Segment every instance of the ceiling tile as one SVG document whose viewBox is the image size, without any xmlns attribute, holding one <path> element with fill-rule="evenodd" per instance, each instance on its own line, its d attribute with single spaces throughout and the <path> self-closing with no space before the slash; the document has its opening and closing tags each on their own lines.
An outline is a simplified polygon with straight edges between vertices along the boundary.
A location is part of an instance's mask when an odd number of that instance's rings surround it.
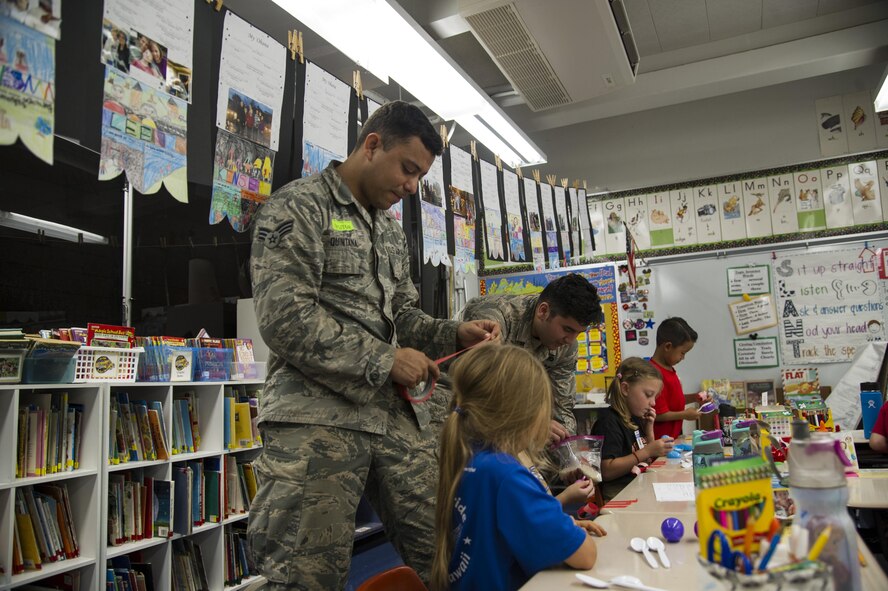
<svg viewBox="0 0 888 591">
<path fill-rule="evenodd" d="M 654 24 L 650 9 L 648 5 L 648 0 L 624 0 L 624 4 L 639 54 L 643 58 L 644 56 L 658 53 L 662 50 L 660 44 Z"/>
<path fill-rule="evenodd" d="M 795 23 L 799 21 L 816 17 L 820 0 L 763 0 L 762 15 L 762 24 L 763 28 L 768 28 Z"/>
<path fill-rule="evenodd" d="M 762 0 L 706 0 L 706 5 L 710 28 L 710 36 L 711 40 L 723 39 L 753 32 L 761 29 L 762 19 Z"/>
<path fill-rule="evenodd" d="M 662 50 L 668 51 L 709 42 L 709 26 L 705 0 L 656 0 L 648 3 Z"/>
</svg>

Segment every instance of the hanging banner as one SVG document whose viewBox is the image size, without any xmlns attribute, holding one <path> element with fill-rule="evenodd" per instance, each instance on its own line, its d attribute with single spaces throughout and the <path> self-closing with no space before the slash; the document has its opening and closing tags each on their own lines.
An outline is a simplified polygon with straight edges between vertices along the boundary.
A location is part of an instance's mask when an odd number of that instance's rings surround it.
<svg viewBox="0 0 888 591">
<path fill-rule="evenodd" d="M 594 240 L 594 249 L 590 254 L 593 256 L 600 256 L 607 253 L 605 216 L 603 202 L 599 199 L 593 198 L 588 204 L 590 230 Z"/>
<path fill-rule="evenodd" d="M 686 246 L 696 244 L 697 240 L 696 216 L 694 210 L 694 203 L 692 189 L 679 189 L 670 191 L 671 216 L 673 220 L 673 238 L 675 246 Z"/>
<path fill-rule="evenodd" d="M 557 222 L 563 255 L 562 259 L 566 265 L 570 265 L 573 254 L 570 241 L 570 234 L 569 217 L 567 201 L 567 196 L 564 187 L 557 185 L 554 188 L 554 199 L 557 215 Z"/>
<path fill-rule="evenodd" d="M 524 201 L 527 215 L 531 245 L 532 258 L 535 271 L 539 272 L 545 269 L 546 258 L 543 245 L 542 232 L 542 225 L 538 202 L 537 187 L 536 181 L 532 178 L 523 178 Z"/>
<path fill-rule="evenodd" d="M 878 256 L 869 249 L 850 249 L 825 252 L 778 255 L 772 263 L 776 283 L 777 311 L 780 324 L 781 358 L 785 366 L 815 363 L 849 362 L 858 349 L 870 341 L 885 340 L 886 310 L 888 306 L 885 284 L 878 276 Z"/>
<path fill-rule="evenodd" d="M 643 251 L 651 248 L 651 240 L 648 222 L 648 195 L 632 195 L 624 198 L 625 212 L 625 220 L 629 230 L 635 239 L 638 249 Z M 662 215 L 661 211 L 657 210 L 658 215 Z"/>
<path fill-rule="evenodd" d="M 549 269 L 558 269 L 560 266 L 557 225 L 555 219 L 555 207 L 553 199 L 553 195 L 552 186 L 542 182 L 540 185 L 542 207 L 543 211 L 543 224 L 546 241 L 546 252 Z"/>
<path fill-rule="evenodd" d="M 503 262 L 506 258 L 505 248 L 503 243 L 502 218 L 499 199 L 498 176 L 496 167 L 492 164 L 480 159 L 481 189 L 481 200 L 484 211 L 485 232 L 486 244 L 485 251 L 487 259 Z"/>
<path fill-rule="evenodd" d="M 303 159 L 302 177 L 320 173 L 333 160 L 344 161 L 347 155 L 348 143 L 349 105 L 352 89 L 348 85 L 312 63 L 307 61 L 306 65 L 302 147 Z"/>
<path fill-rule="evenodd" d="M 451 263 L 447 250 L 447 228 L 444 204 L 444 187 L 442 157 L 438 155 L 434 160 L 427 174 L 423 177 L 420 187 L 421 222 L 422 229 L 424 262 L 437 266 L 441 264 L 449 267 Z"/>
<path fill-rule="evenodd" d="M 111 67 L 105 66 L 105 76 L 99 180 L 110 180 L 124 172 L 135 190 L 142 194 L 156 193 L 163 183 L 174 198 L 187 203 L 187 102 L 157 90 Z"/>
<path fill-rule="evenodd" d="M 55 99 L 55 40 L 8 17 L 0 17 L 0 103 L 0 145 L 12 145 L 19 137 L 28 149 L 43 161 L 53 164 L 54 103 Z"/>
<path fill-rule="evenodd" d="M 525 262 L 526 258 L 524 238 L 524 226 L 521 212 L 519 182 L 517 174 L 504 169 L 503 174 L 504 193 L 507 217 L 509 253 L 509 257 L 512 262 Z"/>
<path fill-rule="evenodd" d="M 103 16 L 101 62 L 142 82 L 143 87 L 167 93 L 191 103 L 192 54 L 194 23 L 194 3 L 174 0 L 105 0 Z"/>
<path fill-rule="evenodd" d="M 212 202 L 209 223 L 217 224 L 227 217 L 235 231 L 242 232 L 247 229 L 258 206 L 270 196 L 273 165 L 275 153 L 269 149 L 222 130 L 218 130 L 214 161 Z"/>
<path fill-rule="evenodd" d="M 573 255 L 575 259 L 580 256 L 582 247 L 581 244 L 579 220 L 579 206 L 577 189 L 573 187 L 568 187 L 568 197 L 570 206 L 569 213 L 569 225 L 573 249 Z"/>
<path fill-rule="evenodd" d="M 456 268 L 464 273 L 475 272 L 475 203 L 471 155 L 467 152 L 451 145 L 450 149 L 451 163 L 451 185 L 449 189 L 449 202 L 453 217 L 455 248 L 454 263 Z"/>
<path fill-rule="evenodd" d="M 580 187 L 578 190 L 579 216 L 579 222 L 582 244 L 582 248 L 581 253 L 583 257 L 588 257 L 592 256 L 594 251 L 593 244 L 586 190 Z"/>
</svg>

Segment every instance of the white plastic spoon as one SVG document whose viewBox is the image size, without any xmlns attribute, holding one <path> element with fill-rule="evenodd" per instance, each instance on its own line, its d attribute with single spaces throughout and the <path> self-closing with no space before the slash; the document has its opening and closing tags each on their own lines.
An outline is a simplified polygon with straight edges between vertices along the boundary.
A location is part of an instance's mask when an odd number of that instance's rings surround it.
<svg viewBox="0 0 888 591">
<path fill-rule="evenodd" d="M 671 564 L 665 552 L 665 546 L 662 540 L 656 537 L 652 536 L 647 538 L 647 546 L 658 553 L 660 560 L 665 568 L 671 568 Z"/>
<path fill-rule="evenodd" d="M 651 554 L 649 553 L 647 544 L 645 540 L 639 537 L 635 537 L 630 540 L 631 549 L 637 552 L 641 552 L 650 567 L 656 569 L 660 567 Z"/>
<path fill-rule="evenodd" d="M 577 573 L 576 576 L 578 580 L 587 585 L 591 587 L 598 588 L 607 588 L 611 585 L 606 581 L 587 575 Z"/>
<path fill-rule="evenodd" d="M 666 591 L 664 589 L 643 585 L 639 579 L 633 576 L 623 575 L 612 578 L 609 582 L 587 575 L 576 573 L 577 579 L 588 586 L 601 589 L 616 586 L 644 591 Z"/>
</svg>

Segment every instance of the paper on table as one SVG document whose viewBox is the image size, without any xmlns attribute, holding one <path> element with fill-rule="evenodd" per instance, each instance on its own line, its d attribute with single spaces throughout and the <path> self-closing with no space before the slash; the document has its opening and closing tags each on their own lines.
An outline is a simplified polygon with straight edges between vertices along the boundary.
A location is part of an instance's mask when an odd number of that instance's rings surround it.
<svg viewBox="0 0 888 591">
<path fill-rule="evenodd" d="M 691 501 L 695 500 L 694 486 L 692 482 L 681 482 L 677 483 L 653 483 L 655 495 L 658 502 Z"/>
</svg>

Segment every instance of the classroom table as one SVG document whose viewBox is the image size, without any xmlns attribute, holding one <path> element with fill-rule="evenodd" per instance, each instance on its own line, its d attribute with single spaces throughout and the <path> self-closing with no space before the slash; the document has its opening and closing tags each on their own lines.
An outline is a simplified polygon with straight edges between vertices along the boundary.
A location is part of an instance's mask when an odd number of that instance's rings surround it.
<svg viewBox="0 0 888 591">
<path fill-rule="evenodd" d="M 576 579 L 575 573 L 584 572 L 597 578 L 607 580 L 615 576 L 628 574 L 636 576 L 645 584 L 661 588 L 668 591 L 686 591 L 690 589 L 707 591 L 726 590 L 697 563 L 699 544 L 693 533 L 693 517 L 688 515 L 679 516 L 685 527 L 685 535 L 678 543 L 666 544 L 666 553 L 672 565 L 669 569 L 661 567 L 654 569 L 647 565 L 642 555 L 629 549 L 629 540 L 633 537 L 661 536 L 660 525 L 664 516 L 652 513 L 633 513 L 623 512 L 603 515 L 596 520 L 607 532 L 606 536 L 596 539 L 598 550 L 598 559 L 595 567 L 587 571 L 578 571 L 564 567 L 543 571 L 534 576 L 521 590 L 526 591 L 545 591 L 588 588 Z M 868 566 L 860 568 L 864 591 L 883 591 L 888 588 L 888 579 L 862 540 L 858 539 L 858 545 Z"/>
<path fill-rule="evenodd" d="M 636 477 L 606 505 L 602 509 L 602 514 L 618 512 L 641 513 L 653 513 L 676 516 L 687 513 L 694 514 L 696 510 L 694 501 L 677 501 L 661 502 L 657 501 L 653 483 L 693 483 L 693 469 L 681 467 L 678 463 L 668 463 L 664 465 L 656 465 Z"/>
<path fill-rule="evenodd" d="M 888 470 L 876 469 L 860 469 L 858 477 L 851 477 L 847 479 L 849 494 L 848 507 L 863 509 L 888 509 Z"/>
</svg>

